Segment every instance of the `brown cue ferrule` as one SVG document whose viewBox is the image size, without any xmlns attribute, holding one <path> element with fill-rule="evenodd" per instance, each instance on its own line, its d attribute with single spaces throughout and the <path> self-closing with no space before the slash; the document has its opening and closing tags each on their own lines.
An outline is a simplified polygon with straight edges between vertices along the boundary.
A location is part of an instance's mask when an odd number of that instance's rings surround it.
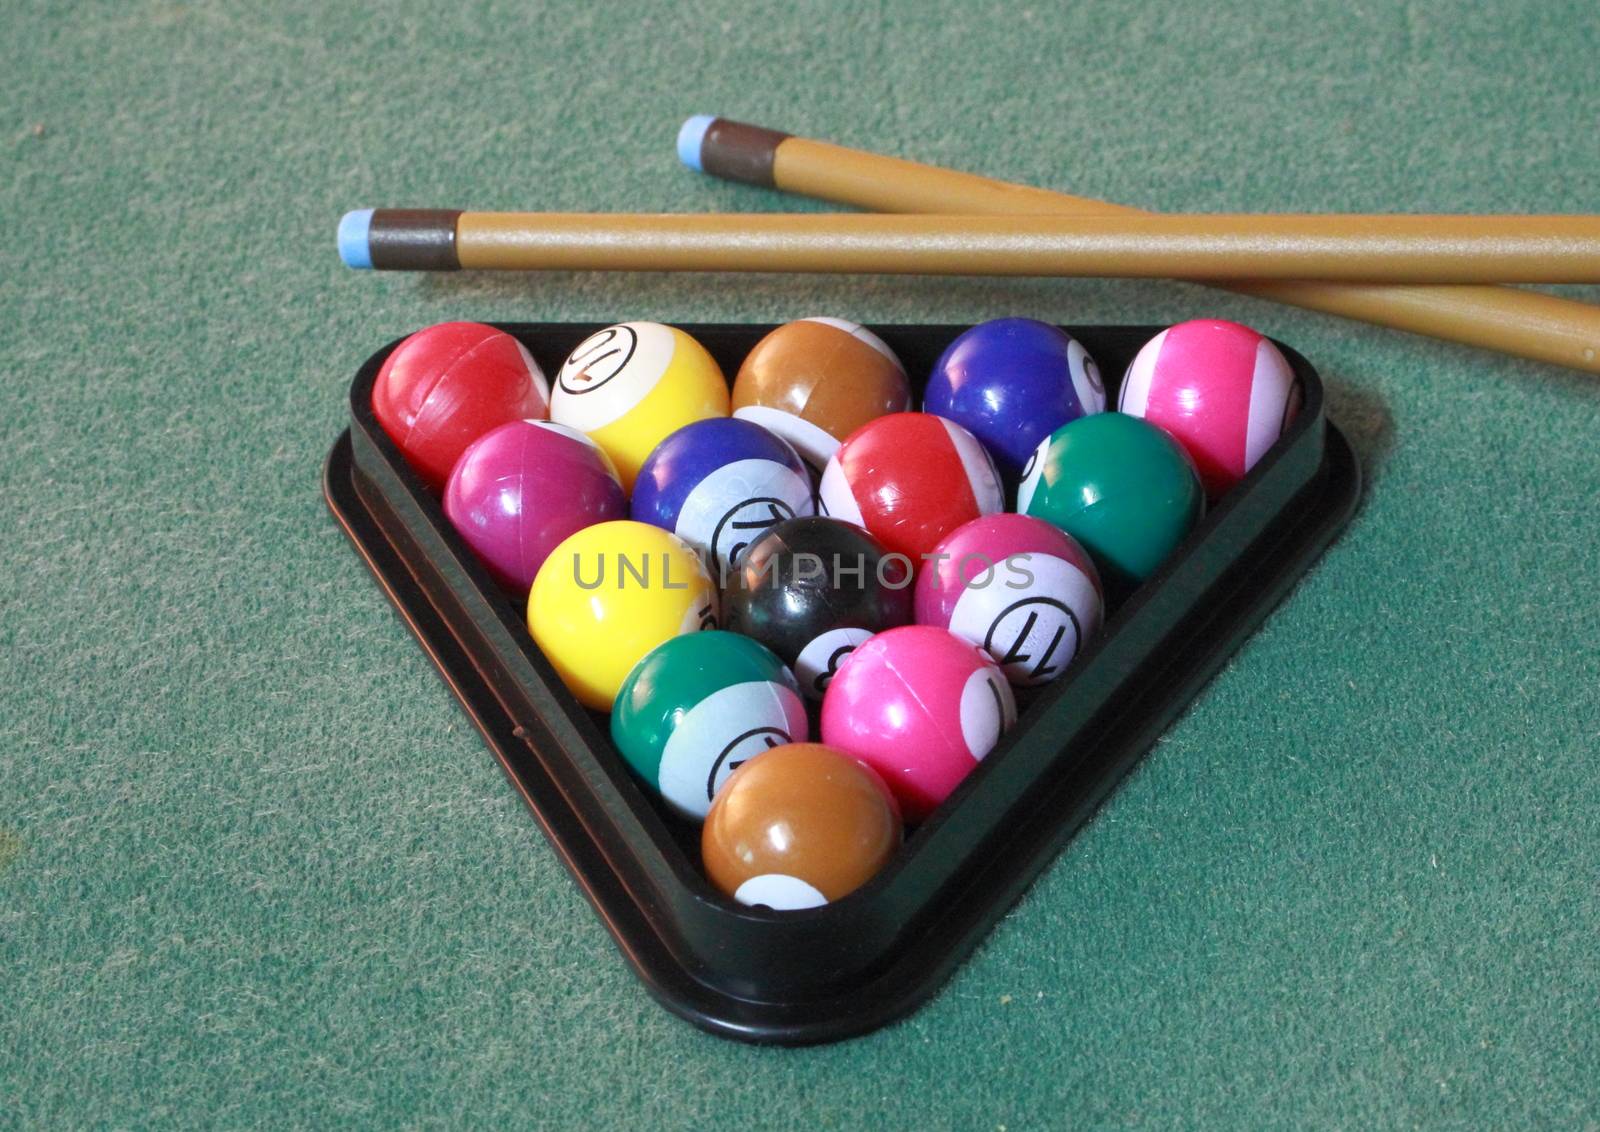
<svg viewBox="0 0 1600 1132">
<path fill-rule="evenodd" d="M 377 209 L 373 213 L 368 234 L 368 247 L 372 268 L 379 270 L 451 271 L 460 269 L 457 247 L 457 227 L 462 210 L 426 209 Z"/>
<path fill-rule="evenodd" d="M 792 135 L 761 127 L 717 118 L 707 128 L 700 146 L 701 168 L 705 173 L 725 179 L 770 188 L 776 187 L 774 164 L 778 146 Z"/>
</svg>

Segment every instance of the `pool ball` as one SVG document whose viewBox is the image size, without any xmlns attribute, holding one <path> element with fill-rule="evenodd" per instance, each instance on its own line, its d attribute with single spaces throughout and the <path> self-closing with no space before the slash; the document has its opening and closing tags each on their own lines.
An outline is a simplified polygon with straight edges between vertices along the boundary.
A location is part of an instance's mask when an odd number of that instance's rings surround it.
<svg viewBox="0 0 1600 1132">
<path fill-rule="evenodd" d="M 1029 318 L 1003 318 L 982 323 L 960 334 L 943 352 L 933 368 L 924 394 L 924 410 L 960 423 L 986 446 L 1003 475 L 1014 481 L 1038 443 L 1067 421 L 1105 410 L 1106 396 L 1097 365 L 1082 345 L 1059 327 Z"/>
<path fill-rule="evenodd" d="M 863 760 L 885 778 L 908 822 L 922 822 L 984 758 L 1016 720 L 1015 700 L 1004 675 L 987 652 L 943 629 L 922 624 L 891 629 L 872 637 L 844 659 L 825 696 L 821 716 L 821 740 Z"/>
<path fill-rule="evenodd" d="M 1071 537 L 1043 519 L 1009 513 L 984 516 L 963 525 L 940 543 L 931 562 L 921 571 L 916 584 L 916 622 L 943 628 L 983 648 L 998 663 L 1012 685 L 1033 686 L 1058 678 L 1082 645 L 1100 626 L 1103 602 L 1097 571 L 1085 550 Z"/>
<path fill-rule="evenodd" d="M 882 340 L 858 324 L 843 319 L 815 317 L 791 322 L 771 331 L 749 352 L 737 375 L 731 396 L 735 416 L 762 425 L 789 441 L 813 467 L 821 469 L 844 438 L 874 417 L 909 410 L 911 403 L 908 380 L 901 362 Z"/>
<path fill-rule="evenodd" d="M 1181 323 L 1161 332 L 1140 350 L 1126 372 L 1119 395 L 1118 410 L 1149 421 L 1171 433 L 1193 458 L 1210 501 L 1215 502 L 1243 477 L 1272 446 L 1296 416 L 1303 398 L 1300 384 L 1289 362 L 1271 341 L 1249 327 L 1223 320 L 1198 320 Z"/>
<path fill-rule="evenodd" d="M 796 743 L 772 748 L 751 758 L 732 775 L 711 806 L 701 833 L 702 861 L 711 885 L 741 904 L 784 910 L 811 909 L 843 898 L 880 872 L 902 841 L 902 823 L 893 796 L 877 774 L 858 760 L 820 744 Z"/>
<path fill-rule="evenodd" d="M 787 442 L 748 420 L 711 418 L 685 425 L 663 440 L 644 462 L 633 490 L 631 517 L 672 531 L 704 553 L 715 575 L 736 563 L 746 547 L 775 523 L 814 511 L 811 481 L 805 466 Z"/>
<path fill-rule="evenodd" d="M 527 624 L 532 637 L 569 690 L 586 706 L 607 712 L 628 673 L 651 649 L 678 635 L 716 627 L 717 594 L 698 552 L 667 531 L 629 519 L 590 525 L 567 538 L 552 551 L 533 581 L 527 604 Z"/>
<path fill-rule="evenodd" d="M 681 426 L 700 419 L 729 415 L 728 388 L 719 367 L 702 345 L 680 329 L 652 322 L 629 322 L 610 326 L 588 337 L 571 352 L 558 372 L 550 406 L 551 419 L 589 435 L 614 461 L 625 489 L 631 493 L 640 466 L 656 445 Z"/>
<path fill-rule="evenodd" d="M 400 449 L 410 465 L 435 492 L 443 489 L 454 465 L 469 444 L 488 431 L 511 420 L 548 417 L 550 393 L 546 377 L 527 349 L 512 335 L 478 322 L 448 322 L 422 329 L 400 342 L 383 362 L 373 386 L 372 409 L 381 427 Z"/>
<path fill-rule="evenodd" d="M 673 637 L 650 651 L 630 672 L 617 695 L 610 723 L 612 738 L 633 770 L 681 817 L 702 821 L 722 784 L 743 762 L 770 748 L 809 739 L 808 718 L 792 674 L 772 652 L 754 640 L 729 632 L 712 630 Z"/>
<path fill-rule="evenodd" d="M 565 538 L 586 526 L 627 517 L 627 503 L 613 466 L 603 452 L 582 433 L 548 421 L 526 420 L 503 423 L 469 445 L 451 473 L 444 494 L 444 512 L 500 584 L 524 595 L 550 552 Z"/>
<path fill-rule="evenodd" d="M 823 513 L 863 526 L 893 552 L 910 556 L 915 566 L 945 535 L 972 518 L 1004 509 L 1004 495 L 992 461 L 982 445 L 962 426 L 933 414 L 907 412 L 876 418 L 850 435 L 830 459 L 820 482 L 819 501 Z"/>
<path fill-rule="evenodd" d="M 1120 598 L 1154 573 L 1169 557 L 1200 519 L 1205 509 L 1205 497 L 1193 461 L 1173 437 L 1151 423 L 1123 413 L 1103 413 L 1071 421 L 1042 442 L 1026 470 L 1018 494 L 1018 511 L 1049 521 L 1077 540 L 1092 557 L 1104 583 Z"/>
<path fill-rule="evenodd" d="M 724 626 L 762 642 L 793 668 L 804 696 L 821 700 L 842 659 L 876 632 L 910 623 L 913 612 L 912 570 L 903 558 L 888 556 L 882 545 L 862 528 L 827 517 L 800 517 L 776 525 L 750 546 L 739 568 L 729 576 L 723 590 L 722 613 Z"/>
</svg>

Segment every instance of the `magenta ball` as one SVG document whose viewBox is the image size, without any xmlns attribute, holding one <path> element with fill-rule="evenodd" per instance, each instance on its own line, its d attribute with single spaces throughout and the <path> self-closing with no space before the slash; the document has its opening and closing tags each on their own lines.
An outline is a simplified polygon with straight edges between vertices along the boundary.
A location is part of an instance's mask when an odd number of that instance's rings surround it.
<svg viewBox="0 0 1600 1132">
<path fill-rule="evenodd" d="M 894 793 L 908 822 L 921 822 L 950 795 L 1016 720 L 1015 700 L 1001 670 L 983 650 L 941 628 L 914 625 L 890 629 L 867 640 L 842 662 L 825 695 L 821 715 L 822 742 L 862 759 L 882 776 Z"/>
<path fill-rule="evenodd" d="M 1173 435 L 1194 461 L 1210 502 L 1218 501 L 1270 450 L 1298 413 L 1303 393 L 1292 366 L 1272 342 L 1250 327 L 1223 320 L 1196 320 L 1177 324 L 1161 332 L 1141 349 L 1127 370 L 1120 391 L 1117 411 L 1144 419 Z"/>
<path fill-rule="evenodd" d="M 997 662 L 1012 685 L 1033 686 L 1056 679 L 1101 623 L 1103 600 L 1100 580 L 1089 556 L 1076 540 L 1043 519 L 1010 513 L 983 516 L 960 526 L 940 543 L 917 579 L 916 614 L 917 623 L 946 629 L 983 649 Z"/>
<path fill-rule="evenodd" d="M 451 472 L 444 495 L 445 514 L 501 584 L 522 594 L 528 590 L 541 565 L 558 544 L 576 531 L 594 524 L 628 518 L 627 501 L 612 463 L 597 445 L 575 429 L 546 421 L 518 420 L 498 426 L 469 445 Z"/>
</svg>

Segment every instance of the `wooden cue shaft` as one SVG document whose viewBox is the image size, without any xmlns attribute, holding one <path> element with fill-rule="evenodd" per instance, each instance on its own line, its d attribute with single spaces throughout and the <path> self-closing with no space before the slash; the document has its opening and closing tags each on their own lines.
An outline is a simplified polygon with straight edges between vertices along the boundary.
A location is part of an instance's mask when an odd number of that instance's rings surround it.
<svg viewBox="0 0 1600 1132">
<path fill-rule="evenodd" d="M 1293 279 L 1466 283 L 1493 281 L 1579 283 L 1600 282 L 1600 216 L 1386 216 L 1288 215 L 978 216 L 851 214 L 621 214 L 464 212 L 456 223 L 456 253 L 462 269 L 680 271 L 758 271 L 1056 276 Z"/>
<path fill-rule="evenodd" d="M 850 148 L 723 119 L 697 118 L 687 122 L 679 140 L 679 154 L 688 164 L 712 175 L 880 212 L 1116 215 L 1140 211 L 1126 206 L 998 180 Z M 1600 307 L 1539 292 L 1497 286 L 1337 284 L 1304 281 L 1234 282 L 1222 285 L 1235 292 L 1427 336 L 1591 372 L 1600 372 Z"/>
</svg>

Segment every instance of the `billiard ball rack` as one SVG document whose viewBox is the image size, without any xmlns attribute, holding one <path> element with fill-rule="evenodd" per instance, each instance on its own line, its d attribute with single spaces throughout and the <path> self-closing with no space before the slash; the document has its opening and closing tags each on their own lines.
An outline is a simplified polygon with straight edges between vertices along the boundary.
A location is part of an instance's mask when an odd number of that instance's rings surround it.
<svg viewBox="0 0 1600 1132">
<path fill-rule="evenodd" d="M 665 1007 L 713 1033 L 752 1042 L 798 1044 L 832 1041 L 869 1031 L 910 1012 L 933 993 L 1346 524 L 1360 495 L 1360 472 L 1345 438 L 1325 417 L 1322 381 L 1304 357 L 1279 343 L 1303 384 L 1303 408 L 1276 445 L 1204 519 L 1161 571 L 1110 609 L 1106 625 L 1056 682 L 1020 695 L 1020 722 L 872 882 L 841 900 L 813 910 L 781 912 L 738 905 L 715 892 L 698 869 L 698 827 L 675 817 L 633 778 L 609 737 L 605 716 L 585 709 L 570 694 L 527 634 L 521 607 L 495 584 L 371 414 L 372 384 L 392 342 L 361 365 L 350 390 L 351 421 L 328 457 L 323 486 L 331 510 L 435 663 L 642 981 Z M 1117 376 L 1158 327 L 1066 327 L 1100 363 L 1114 405 Z M 962 326 L 872 326 L 905 363 L 915 388 Z M 569 350 L 604 324 L 502 324 L 553 374 Z M 730 376 L 770 325 L 685 325 Z"/>
</svg>

